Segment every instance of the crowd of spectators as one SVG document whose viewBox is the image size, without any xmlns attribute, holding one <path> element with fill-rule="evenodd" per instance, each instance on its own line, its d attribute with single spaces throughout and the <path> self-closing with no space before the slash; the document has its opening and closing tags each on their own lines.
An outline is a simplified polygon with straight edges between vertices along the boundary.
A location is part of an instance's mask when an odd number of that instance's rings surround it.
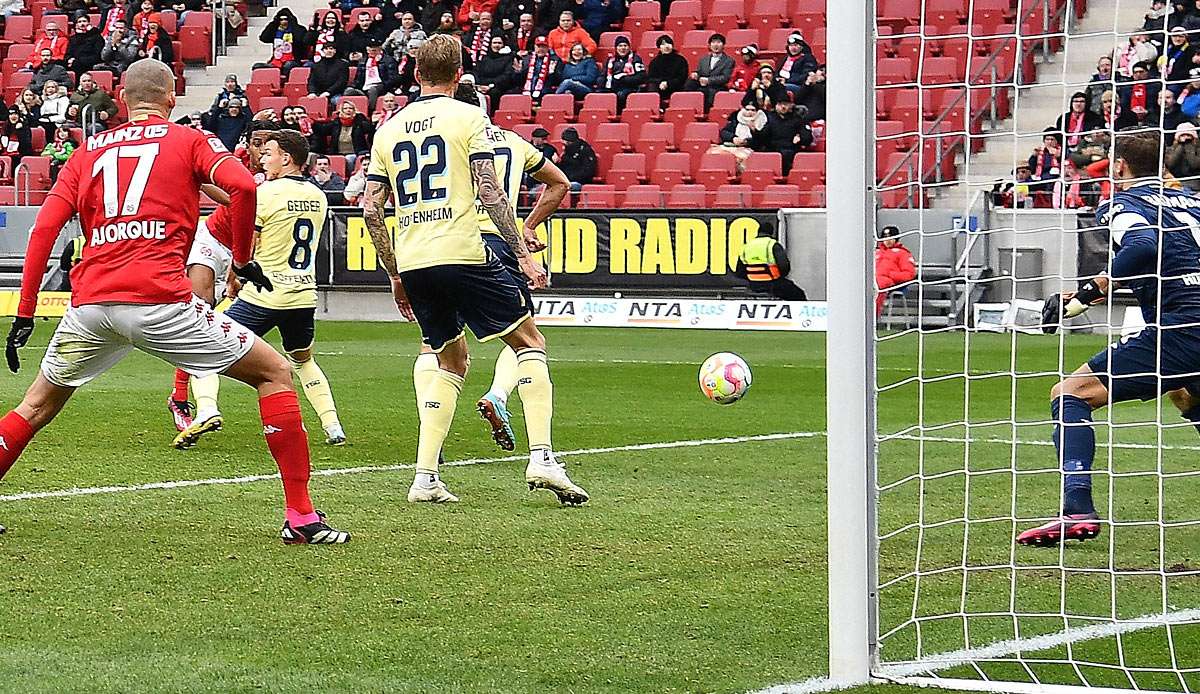
<svg viewBox="0 0 1200 694">
<path fill-rule="evenodd" d="M 1027 162 L 1018 163 L 1012 180 L 997 188 L 997 202 L 1007 206 L 1072 208 L 1091 206 L 1110 193 L 1109 170 L 1109 148 L 1113 131 L 1151 129 L 1163 131 L 1163 177 L 1168 185 L 1200 190 L 1200 145 L 1197 141 L 1197 126 L 1200 122 L 1200 2 L 1153 0 L 1142 25 L 1109 55 L 1100 56 L 1087 88 L 1072 94 L 1065 112 L 1044 132 L 1043 143 L 1034 149 Z"/>
<path fill-rule="evenodd" d="M 294 67 L 308 67 L 307 96 L 328 99 L 327 117 L 312 121 L 303 106 L 290 105 L 281 117 L 304 120 L 313 153 L 344 156 L 355 174 L 355 162 L 368 152 L 373 132 L 397 111 L 397 97 L 418 98 L 414 53 L 432 34 L 447 33 L 462 38 L 465 81 L 474 82 L 485 106 L 494 112 L 504 95 L 525 94 L 537 105 L 546 94 L 572 94 L 578 101 L 595 92 L 616 94 L 619 110 L 633 92 L 655 92 L 666 102 L 676 91 L 702 92 L 707 110 L 719 92 L 741 92 L 746 107 L 732 115 L 718 146 L 733 152 L 742 161 L 753 151 L 782 152 L 786 174 L 795 151 L 812 145 L 811 122 L 825 118 L 825 72 L 799 30 L 788 38 L 786 54 L 777 61 L 760 59 L 758 45 L 736 46 L 737 60 L 729 53 L 725 37 L 715 32 L 708 41 L 708 52 L 692 64 L 678 52 L 672 35 L 658 37 L 652 57 L 639 55 L 625 36 L 618 37 L 608 55 L 597 61 L 598 42 L 603 32 L 617 30 L 628 11 L 626 0 L 334 0 L 329 6 L 343 13 L 317 11 L 306 26 L 290 9 L 281 9 L 258 37 L 271 51 L 256 67 L 277 67 L 284 81 Z M 568 173 L 576 190 L 596 177 L 595 153 L 574 129 L 563 134 L 563 152 L 542 141 Z M 223 139 L 235 131 L 234 121 L 249 119 L 243 97 L 227 88 L 218 95 L 204 122 Z M 367 96 L 366 111 L 346 96 Z M 241 99 L 242 107 L 229 115 L 229 103 Z M 347 30 L 345 19 L 355 12 L 354 28 Z"/>
</svg>

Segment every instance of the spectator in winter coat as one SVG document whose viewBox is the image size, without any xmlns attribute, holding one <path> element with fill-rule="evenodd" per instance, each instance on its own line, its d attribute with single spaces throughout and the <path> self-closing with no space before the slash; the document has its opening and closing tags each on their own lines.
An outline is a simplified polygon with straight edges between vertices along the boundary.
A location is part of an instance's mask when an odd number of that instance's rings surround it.
<svg viewBox="0 0 1200 694">
<path fill-rule="evenodd" d="M 259 35 L 260 41 L 271 46 L 272 53 L 270 59 L 264 63 L 255 64 L 254 67 L 275 67 L 281 69 L 281 74 L 285 77 L 292 67 L 300 63 L 306 56 L 306 48 L 308 44 L 307 32 L 289 8 L 280 9 Z"/>
<path fill-rule="evenodd" d="M 68 41 L 65 57 L 67 68 L 78 77 L 89 71 L 101 61 L 101 54 L 104 44 L 104 40 L 98 29 L 92 27 L 88 16 L 84 14 L 77 18 L 74 23 L 75 31 Z"/>
<path fill-rule="evenodd" d="M 439 25 L 442 15 L 446 12 L 450 12 L 453 18 L 455 11 L 455 4 L 450 0 L 429 0 L 425 5 L 419 16 L 419 20 L 427 34 L 432 34 L 435 27 Z"/>
<path fill-rule="evenodd" d="M 43 49 L 43 53 L 39 68 L 34 73 L 29 83 L 30 88 L 39 94 L 47 82 L 52 81 L 62 85 L 68 85 L 72 84 L 71 78 L 67 70 L 62 64 L 51 59 L 49 49 Z"/>
<path fill-rule="evenodd" d="M 1075 146 L 1082 134 L 1098 130 L 1104 127 L 1105 123 L 1103 118 L 1087 109 L 1087 95 L 1083 92 L 1077 92 L 1072 95 L 1069 111 L 1059 116 L 1054 125 L 1054 130 L 1064 133 L 1069 148 Z"/>
<path fill-rule="evenodd" d="M 512 32 L 512 46 L 517 56 L 523 58 L 534 48 L 534 41 L 538 34 L 532 14 L 522 14 L 519 19 L 517 27 Z"/>
<path fill-rule="evenodd" d="M 326 55 L 323 49 L 325 45 L 332 45 L 335 49 L 334 56 L 341 58 L 345 58 L 349 51 L 349 35 L 344 31 L 341 19 L 335 12 L 326 12 L 308 29 L 308 39 L 311 45 L 312 63 L 319 63 Z"/>
<path fill-rule="evenodd" d="M 499 4 L 499 0 L 464 0 L 459 8 L 456 16 L 456 20 L 461 30 L 465 32 L 478 22 L 481 14 L 485 12 L 493 17 Z"/>
<path fill-rule="evenodd" d="M 494 20 L 500 30 L 511 35 L 515 35 L 522 16 L 528 14 L 531 21 L 537 6 L 537 0 L 500 0 L 494 15 Z M 528 28 L 533 29 L 532 20 Z"/>
<path fill-rule="evenodd" d="M 826 73 L 824 65 L 820 65 L 817 69 L 809 73 L 795 98 L 797 107 L 804 107 L 808 114 L 803 118 L 807 121 L 825 120 L 826 114 Z"/>
<path fill-rule="evenodd" d="M 159 25 L 157 21 L 150 21 L 147 35 L 142 38 L 142 51 L 146 56 L 159 60 L 169 66 L 174 64 L 174 54 L 173 43 L 169 33 Z"/>
<path fill-rule="evenodd" d="M 118 113 L 118 108 L 111 95 L 100 88 L 89 73 L 85 73 L 80 77 L 78 89 L 70 97 L 70 103 L 79 107 L 86 134 L 91 135 L 107 127 L 107 121 Z"/>
<path fill-rule="evenodd" d="M 66 114 L 69 107 L 69 99 L 66 89 L 62 87 L 56 82 L 52 80 L 45 83 L 42 94 L 42 102 L 39 121 L 45 130 L 48 140 L 52 139 L 56 128 L 66 122 Z"/>
<path fill-rule="evenodd" d="M 230 99 L 227 105 L 223 108 L 212 108 L 203 119 L 204 128 L 216 135 L 229 150 L 233 151 L 250 121 L 250 117 L 242 101 L 238 99 Z"/>
<path fill-rule="evenodd" d="M 218 92 L 209 108 L 223 108 L 227 106 L 230 99 L 235 98 L 240 100 L 244 103 L 248 103 L 244 88 L 239 84 L 237 75 L 233 73 L 229 73 L 225 77 L 222 90 Z"/>
<path fill-rule="evenodd" d="M 377 15 L 373 13 L 364 13 L 359 15 L 357 26 L 348 33 L 348 51 L 347 60 L 352 64 L 359 62 L 366 54 L 367 47 L 374 43 L 382 44 L 385 37 L 379 29 Z"/>
<path fill-rule="evenodd" d="M 1112 69 L 1113 63 L 1111 57 L 1103 56 L 1097 60 L 1097 72 L 1093 74 L 1086 90 L 1088 105 L 1088 110 L 1098 115 L 1103 115 L 1102 98 L 1104 92 L 1112 89 L 1113 74 Z"/>
<path fill-rule="evenodd" d="M 595 177 L 597 166 L 597 156 L 590 144 L 582 140 L 575 128 L 565 128 L 562 134 L 564 145 L 564 150 L 557 163 L 570 182 L 571 190 L 575 192 L 580 191 L 583 185 L 590 184 Z"/>
<path fill-rule="evenodd" d="M 1151 121 L 1163 129 L 1164 133 L 1164 146 L 1170 146 L 1173 142 L 1175 132 L 1182 123 L 1188 120 L 1179 108 L 1174 93 L 1166 88 L 1159 93 L 1159 108 L 1152 114 Z"/>
<path fill-rule="evenodd" d="M 1032 191 L 1047 192 L 1053 191 L 1055 183 L 1060 181 L 1062 177 L 1062 136 L 1052 128 L 1048 128 L 1045 132 L 1042 147 L 1035 148 L 1029 159 L 1029 164 L 1032 174 L 1032 179 L 1041 182 L 1030 187 Z"/>
<path fill-rule="evenodd" d="M 768 111 L 773 108 L 774 104 L 780 101 L 790 99 L 790 95 L 784 86 L 775 77 L 774 68 L 768 64 L 762 64 L 759 69 L 758 77 L 752 82 L 743 99 L 743 103 L 752 102 L 761 110 Z"/>
<path fill-rule="evenodd" d="M 381 42 L 376 42 L 367 47 L 367 53 L 357 67 L 356 74 L 350 89 L 345 90 L 347 95 L 367 95 L 369 102 L 369 110 L 373 110 L 379 95 L 385 92 L 395 89 L 398 83 L 397 65 L 391 57 L 383 53 Z"/>
<path fill-rule="evenodd" d="M 547 33 L 553 29 L 560 20 L 562 12 L 567 11 L 575 12 L 580 9 L 581 5 L 578 0 L 540 0 L 537 10 L 534 14 L 537 20 L 537 25 L 543 34 Z"/>
<path fill-rule="evenodd" d="M 735 148 L 761 149 L 765 130 L 767 123 L 767 115 L 752 102 L 747 102 L 739 109 L 730 114 L 726 124 L 719 134 L 721 143 Z"/>
<path fill-rule="evenodd" d="M 894 226 L 886 226 L 879 232 L 880 239 L 875 251 L 875 275 L 877 289 L 876 306 L 877 316 L 882 314 L 888 291 L 893 288 L 915 280 L 917 275 L 916 267 L 912 253 L 901 242 L 899 229 Z"/>
<path fill-rule="evenodd" d="M 44 59 L 44 50 L 49 49 L 52 61 L 64 61 L 68 45 L 68 38 L 61 33 L 58 22 L 54 20 L 47 20 L 43 28 L 34 43 L 29 62 L 24 67 L 29 70 L 35 70 L 40 67 Z"/>
<path fill-rule="evenodd" d="M 348 167 L 353 167 L 358 157 L 369 153 L 371 139 L 374 134 L 374 128 L 364 114 L 358 112 L 356 105 L 351 100 L 341 100 L 337 111 L 328 122 L 317 123 L 314 127 L 314 152 L 318 154 L 339 154 L 346 157 Z"/>
<path fill-rule="evenodd" d="M 148 34 L 150 21 L 161 22 L 161 18 L 155 6 L 154 0 L 142 0 L 140 4 L 140 10 L 135 14 L 129 27 L 143 39 Z"/>
<path fill-rule="evenodd" d="M 1175 135 L 1175 140 L 1173 145 L 1167 148 L 1164 161 L 1166 169 L 1177 178 L 1187 187 L 1193 190 L 1200 189 L 1200 143 L 1197 139 L 1197 128 L 1188 121 L 1180 125 Z"/>
<path fill-rule="evenodd" d="M 582 15 L 579 19 L 579 23 L 589 34 L 593 39 L 598 39 L 603 32 L 608 31 L 610 26 L 620 23 L 624 18 L 627 12 L 625 0 L 584 0 L 581 7 Z"/>
<path fill-rule="evenodd" d="M 536 37 L 534 51 L 527 56 L 522 64 L 519 79 L 522 83 L 520 93 L 528 95 L 538 102 L 545 93 L 553 91 L 553 83 L 559 72 L 559 61 L 556 55 L 550 51 L 545 37 Z"/>
<path fill-rule="evenodd" d="M 336 197 L 337 203 L 342 203 L 341 195 L 346 186 L 345 180 L 338 174 L 332 171 L 329 156 L 322 154 L 315 156 L 313 164 L 309 172 L 308 180 L 314 184 L 332 198 Z"/>
<path fill-rule="evenodd" d="M 402 56 L 407 53 L 409 40 L 418 39 L 425 40 L 427 36 L 421 24 L 416 21 L 414 13 L 406 12 L 402 14 L 400 26 L 392 32 L 384 42 L 384 51 L 390 55 L 399 63 Z"/>
<path fill-rule="evenodd" d="M 1147 34 L 1131 34 L 1125 46 L 1117 49 L 1114 53 L 1115 72 L 1125 78 L 1132 78 L 1133 65 L 1139 62 L 1151 62 L 1157 60 L 1158 52 L 1154 45 L 1149 43 Z"/>
<path fill-rule="evenodd" d="M 798 31 L 788 36 L 786 54 L 781 60 L 776 74 L 783 83 L 785 87 L 793 96 L 797 95 L 804 84 L 808 74 L 817 69 L 817 62 L 814 57 L 810 46 L 804 41 L 802 36 Z"/>
<path fill-rule="evenodd" d="M 658 93 L 663 99 L 667 99 L 670 95 L 682 89 L 688 78 L 689 71 L 687 60 L 675 51 L 673 40 L 669 35 L 662 35 L 657 39 L 656 44 L 660 54 L 652 59 L 647 67 L 646 80 L 646 91 Z"/>
<path fill-rule="evenodd" d="M 469 58 L 469 64 L 474 67 L 489 51 L 491 37 L 500 33 L 493 28 L 493 15 L 487 11 L 479 12 L 475 25 L 463 37 L 463 48 Z"/>
<path fill-rule="evenodd" d="M 1122 114 L 1131 110 L 1135 116 L 1142 117 L 1153 109 L 1158 100 L 1158 94 L 1162 86 L 1161 80 L 1151 79 L 1151 63 L 1142 62 L 1134 65 L 1132 69 L 1133 83 L 1123 85 L 1118 88 Z"/>
<path fill-rule="evenodd" d="M 33 155 L 32 139 L 29 127 L 23 115 L 16 110 L 11 110 L 0 129 L 0 156 L 10 156 L 16 163 L 21 157 Z"/>
<path fill-rule="evenodd" d="M 115 75 L 120 75 L 134 62 L 142 57 L 141 40 L 135 33 L 128 31 L 124 21 L 119 21 L 113 24 L 112 30 L 106 39 L 104 47 L 101 52 L 102 66 Z"/>
<path fill-rule="evenodd" d="M 323 44 L 321 60 L 311 66 L 307 83 L 308 97 L 323 97 L 334 101 L 338 100 L 349 85 L 349 64 L 343 59 L 337 56 L 336 45 L 331 42 Z"/>
<path fill-rule="evenodd" d="M 749 90 L 752 84 L 759 76 L 759 70 L 763 63 L 758 60 L 758 46 L 751 43 L 740 50 L 741 61 L 735 66 L 729 85 L 730 90 L 741 92 L 745 92 Z"/>
<path fill-rule="evenodd" d="M 505 44 L 502 36 L 497 35 L 492 37 L 489 52 L 475 65 L 476 88 L 478 92 L 489 96 L 491 103 L 497 105 L 500 97 L 512 90 L 516 75 L 512 67 L 514 55 L 512 50 Z"/>
<path fill-rule="evenodd" d="M 416 80 L 416 53 L 426 39 L 413 37 L 408 41 L 406 53 L 402 55 L 398 61 L 396 70 L 397 74 L 395 91 L 408 97 L 410 100 L 420 96 L 420 87 Z"/>
<path fill-rule="evenodd" d="M 574 12 L 570 11 L 563 11 L 559 18 L 558 26 L 547 35 L 550 48 L 561 60 L 567 60 L 572 46 L 579 43 L 584 45 L 589 55 L 594 53 L 597 48 L 597 44 L 587 32 L 576 23 Z"/>
<path fill-rule="evenodd" d="M 686 91 L 700 91 L 704 93 L 706 109 L 711 107 L 716 93 L 726 90 L 733 74 L 734 62 L 724 51 L 726 41 L 724 35 L 715 32 L 708 40 L 709 53 L 699 59 L 696 70 L 691 73 L 689 81 L 685 86 Z"/>
<path fill-rule="evenodd" d="M 618 108 L 622 109 L 629 94 L 637 90 L 646 78 L 646 69 L 641 57 L 632 51 L 628 37 L 621 35 L 616 38 L 613 52 L 602 67 L 597 91 L 615 93 L 618 99 Z"/>
<path fill-rule="evenodd" d="M 557 90 L 557 94 L 572 93 L 577 99 L 581 99 L 593 91 L 594 86 L 599 78 L 599 72 L 595 60 L 587 53 L 587 49 L 581 44 L 576 43 L 571 49 L 568 61 L 561 66 L 560 73 L 560 81 Z"/>
<path fill-rule="evenodd" d="M 785 99 L 775 103 L 773 112 L 768 114 L 767 123 L 761 136 L 761 143 L 764 151 L 779 152 L 782 156 L 782 172 L 785 176 L 790 172 L 795 155 L 799 149 L 811 146 L 813 142 L 812 132 L 805 119 L 799 114 L 791 101 Z"/>
<path fill-rule="evenodd" d="M 1191 81 L 1188 83 L 1178 97 L 1179 108 L 1186 117 L 1190 119 L 1195 118 L 1200 114 L 1200 67 L 1191 69 L 1189 76 Z"/>
<path fill-rule="evenodd" d="M 1194 46 L 1190 44 L 1186 31 L 1181 27 L 1176 27 L 1171 30 L 1170 37 L 1164 48 L 1163 55 L 1159 58 L 1160 72 L 1166 77 L 1169 89 L 1178 92 L 1187 78 L 1187 74 L 1191 67 L 1196 66 L 1193 60 L 1197 59 L 1197 53 Z"/>
</svg>

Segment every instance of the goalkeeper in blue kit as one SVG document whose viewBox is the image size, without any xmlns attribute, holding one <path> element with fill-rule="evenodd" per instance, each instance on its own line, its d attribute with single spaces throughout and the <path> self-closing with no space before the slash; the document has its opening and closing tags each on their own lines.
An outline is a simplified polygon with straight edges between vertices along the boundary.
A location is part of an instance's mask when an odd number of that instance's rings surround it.
<svg viewBox="0 0 1200 694">
<path fill-rule="evenodd" d="M 1116 251 L 1108 274 L 1085 282 L 1078 292 L 1050 296 L 1043 312 L 1043 322 L 1052 331 L 1063 317 L 1073 317 L 1106 300 L 1109 291 L 1116 286 L 1132 289 L 1147 326 L 1140 333 L 1111 345 L 1054 386 L 1051 393 L 1051 412 L 1055 422 L 1054 441 L 1063 470 L 1062 517 L 1019 534 L 1018 544 L 1053 547 L 1063 540 L 1085 540 L 1097 537 L 1102 529 L 1092 498 L 1092 470 L 1096 446 L 1091 413 L 1111 403 L 1155 399 L 1166 393 L 1187 419 L 1200 426 L 1200 198 L 1188 192 L 1164 188 L 1160 176 L 1161 145 L 1158 133 L 1117 134 L 1112 172 L 1118 186 L 1113 198 L 1097 208 L 1098 224 L 1108 227 Z"/>
</svg>

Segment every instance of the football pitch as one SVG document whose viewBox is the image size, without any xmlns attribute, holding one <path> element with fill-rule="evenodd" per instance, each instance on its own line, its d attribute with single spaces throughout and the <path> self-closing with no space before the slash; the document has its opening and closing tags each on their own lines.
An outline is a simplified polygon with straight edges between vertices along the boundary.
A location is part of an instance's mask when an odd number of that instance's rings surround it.
<svg viewBox="0 0 1200 694">
<path fill-rule="evenodd" d="M 0 484 L 0 592 L 0 691 L 187 692 L 739 692 L 827 673 L 824 334 L 547 328 L 556 401 L 555 444 L 592 500 L 582 508 L 561 508 L 550 493 L 525 490 L 522 461 L 496 449 L 471 405 L 489 384 L 496 346 L 472 344 L 474 362 L 445 451 L 443 478 L 462 502 L 438 507 L 406 503 L 417 430 L 410 374 L 418 333 L 408 325 L 319 322 L 317 356 L 331 383 L 351 445 L 328 449 L 313 437 L 314 500 L 354 541 L 343 547 L 286 547 L 277 540 L 283 494 L 272 475 L 252 390 L 226 380 L 221 386 L 226 428 L 185 453 L 168 447 L 174 432 L 164 405 L 172 377 L 167 365 L 137 353 L 77 395 Z M 926 379 L 887 390 L 878 401 L 881 431 L 902 431 L 919 420 L 930 428 L 924 442 L 900 437 L 880 447 L 880 482 L 895 485 L 881 496 L 881 578 L 928 571 L 921 581 L 901 580 L 883 591 L 881 630 L 900 627 L 885 644 L 884 658 L 898 660 L 1064 629 L 1063 618 L 1029 617 L 1015 634 L 1012 618 L 972 618 L 968 642 L 961 617 L 924 622 L 919 653 L 911 616 L 971 611 L 1059 612 L 1063 593 L 1070 613 L 1110 616 L 1115 591 L 1121 619 L 1162 611 L 1160 582 L 1170 581 L 1170 611 L 1200 606 L 1200 532 L 1118 527 L 1112 563 L 1107 539 L 1058 551 L 1011 547 L 1011 510 L 1014 485 L 1020 517 L 1050 514 L 1057 503 L 1057 472 L 1046 421 L 1051 376 L 1007 377 L 1058 369 L 1058 337 L 986 336 L 936 335 L 882 343 L 880 382 L 902 381 L 919 366 Z M 1200 439 L 1191 427 L 1165 430 L 1161 461 L 1154 446 L 1099 451 L 1097 469 L 1194 470 Z M 744 401 L 721 408 L 699 395 L 696 366 L 715 351 L 737 351 L 753 368 L 754 384 Z M 1163 667 L 1172 663 L 1163 628 L 1073 645 L 1076 659 Z M 1158 477 L 1132 476 L 1115 481 L 1112 508 L 1123 517 L 1157 515 Z M 53 325 L 40 321 L 20 375 L 0 377 L 0 409 L 13 407 L 32 377 Z M 1196 518 L 1194 477 L 1164 482 L 1167 519 Z M 1197 667 L 1200 629 L 1172 628 L 1176 667 Z M 1070 336 L 1064 358 L 1070 370 L 1104 343 L 1101 337 Z M 1178 579 L 1155 574 L 1109 577 L 1108 568 L 1158 567 L 1164 555 L 1183 568 Z M 1113 429 L 1123 444 L 1158 444 L 1155 427 Z M 1118 422 L 1154 420 L 1154 403 L 1117 408 Z M 1086 673 L 1093 683 L 1129 686 L 1118 670 L 1096 667 Z M 1018 580 L 1009 568 L 937 573 L 965 562 L 973 565 L 1016 564 Z M 1107 512 L 1109 481 L 1097 479 L 1097 503 Z M 1039 675 L 1069 679 L 1074 671 L 1049 664 Z M 1015 466 L 1046 474 L 951 474 L 1011 469 Z M 1180 689 L 1153 672 L 1137 684 Z M 1021 677 L 1020 667 L 1000 663 L 987 673 Z M 972 373 L 1005 372 L 1005 377 L 953 378 L 966 366 Z M 1065 645 L 1035 655 L 1065 658 Z M 309 432 L 321 428 L 305 403 Z M 519 403 L 513 421 L 523 443 Z M 964 428 L 962 421 L 1006 423 Z M 901 481 L 920 470 L 920 484 Z M 919 517 L 925 530 L 905 530 Z"/>
</svg>

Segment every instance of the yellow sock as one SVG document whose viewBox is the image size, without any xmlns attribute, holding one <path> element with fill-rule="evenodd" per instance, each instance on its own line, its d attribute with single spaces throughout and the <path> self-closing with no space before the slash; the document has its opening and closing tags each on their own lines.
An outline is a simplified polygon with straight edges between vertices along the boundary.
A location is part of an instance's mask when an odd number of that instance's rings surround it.
<svg viewBox="0 0 1200 694">
<path fill-rule="evenodd" d="M 529 446 L 531 450 L 551 448 L 551 424 L 553 412 L 553 388 L 547 364 L 545 351 L 538 349 L 525 349 L 516 353 L 517 365 L 517 386 L 520 396 L 526 424 Z"/>
<path fill-rule="evenodd" d="M 300 380 L 307 399 L 319 416 L 322 426 L 327 429 L 332 426 L 339 425 L 339 421 L 333 396 L 326 377 L 313 358 L 305 362 L 293 365 L 294 371 Z"/>
<path fill-rule="evenodd" d="M 516 387 L 518 382 L 517 367 L 517 356 L 513 349 L 506 345 L 497 356 L 493 381 L 488 393 L 497 399 L 505 405 L 509 396 Z"/>
<path fill-rule="evenodd" d="M 419 418 L 419 432 L 416 467 L 416 473 L 436 474 L 438 470 L 438 461 L 440 453 L 454 416 L 457 401 L 465 379 L 457 375 L 439 368 L 424 379 L 424 383 L 417 383 L 417 399 Z"/>
<path fill-rule="evenodd" d="M 431 380 L 439 369 L 439 362 L 436 354 L 432 353 L 422 353 L 417 356 L 413 366 L 413 380 L 414 388 L 418 396 L 418 406 L 420 403 L 420 393 L 427 387 Z"/>
<path fill-rule="evenodd" d="M 197 413 L 212 411 L 218 411 L 218 398 L 220 378 L 216 373 L 202 378 L 191 377 L 191 388 L 197 404 Z"/>
</svg>

